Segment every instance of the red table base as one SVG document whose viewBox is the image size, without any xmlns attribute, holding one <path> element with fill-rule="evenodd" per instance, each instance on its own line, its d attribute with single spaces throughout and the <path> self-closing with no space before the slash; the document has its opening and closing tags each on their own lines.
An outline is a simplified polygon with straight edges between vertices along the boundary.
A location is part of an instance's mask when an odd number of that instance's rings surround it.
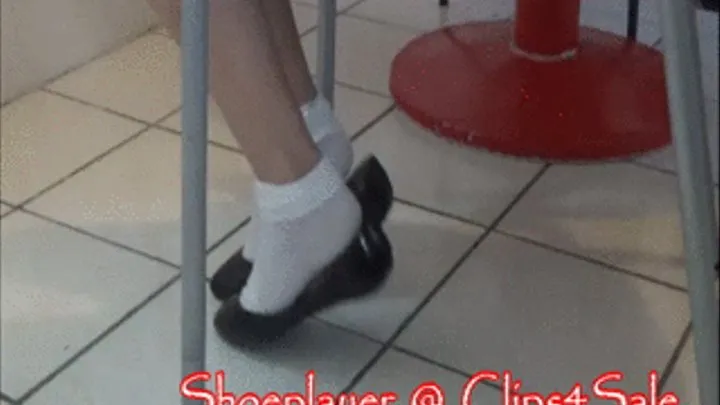
<svg viewBox="0 0 720 405">
<path fill-rule="evenodd" d="M 521 157 L 561 161 L 585 161 L 617 158 L 640 154 L 668 145 L 671 140 L 662 54 L 646 45 L 628 43 L 625 38 L 594 29 L 582 28 L 580 32 L 580 49 L 573 59 L 557 62 L 534 62 L 511 50 L 512 23 L 508 21 L 495 22 L 480 22 L 445 28 L 422 36 L 410 42 L 394 59 L 391 73 L 390 90 L 399 107 L 419 124 L 441 136 L 489 151 Z"/>
</svg>

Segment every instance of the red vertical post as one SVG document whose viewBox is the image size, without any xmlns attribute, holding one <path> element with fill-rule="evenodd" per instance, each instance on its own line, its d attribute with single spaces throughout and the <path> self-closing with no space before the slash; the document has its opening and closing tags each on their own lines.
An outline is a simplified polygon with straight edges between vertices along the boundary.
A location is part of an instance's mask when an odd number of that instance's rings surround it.
<svg viewBox="0 0 720 405">
<path fill-rule="evenodd" d="M 514 41 L 517 48 L 523 52 L 530 54 L 552 57 L 561 55 L 578 48 L 580 23 L 580 0 L 516 0 L 516 7 Z"/>
</svg>

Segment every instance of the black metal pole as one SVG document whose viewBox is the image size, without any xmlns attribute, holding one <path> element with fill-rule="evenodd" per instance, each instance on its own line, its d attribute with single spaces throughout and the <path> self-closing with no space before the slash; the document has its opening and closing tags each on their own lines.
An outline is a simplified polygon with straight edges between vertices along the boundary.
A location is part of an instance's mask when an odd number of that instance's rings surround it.
<svg viewBox="0 0 720 405">
<path fill-rule="evenodd" d="M 633 41 L 637 39 L 639 11 L 639 0 L 629 0 L 628 8 L 627 23 L 627 38 Z"/>
</svg>

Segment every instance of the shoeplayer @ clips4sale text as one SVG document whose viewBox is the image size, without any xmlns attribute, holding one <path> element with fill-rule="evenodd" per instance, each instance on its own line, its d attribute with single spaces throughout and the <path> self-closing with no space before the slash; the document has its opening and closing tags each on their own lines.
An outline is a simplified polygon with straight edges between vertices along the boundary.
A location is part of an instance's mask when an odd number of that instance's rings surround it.
<svg viewBox="0 0 720 405">
<path fill-rule="evenodd" d="M 411 392 L 407 405 L 442 405 L 454 403 L 460 405 L 476 405 L 473 401 L 474 389 L 480 384 L 490 384 L 501 389 L 499 405 L 589 405 L 591 401 L 603 400 L 607 405 L 681 405 L 680 399 L 672 392 L 661 393 L 659 389 L 659 375 L 655 370 L 647 373 L 646 388 L 645 392 L 626 392 L 613 386 L 624 380 L 624 373 L 617 371 L 607 372 L 594 379 L 587 388 L 580 382 L 576 383 L 565 392 L 538 393 L 521 391 L 522 381 L 514 378 L 511 372 L 480 371 L 467 380 L 459 393 L 447 393 L 439 384 L 432 382 L 426 382 L 419 385 Z M 180 393 L 182 397 L 202 401 L 206 405 L 396 405 L 399 397 L 396 392 L 331 394 L 327 392 L 316 394 L 316 372 L 308 371 L 305 376 L 305 392 L 278 393 L 274 392 L 263 394 L 248 392 L 237 395 L 225 390 L 225 372 L 217 371 L 214 375 L 213 390 L 192 387 L 198 383 L 209 383 L 213 378 L 213 374 L 209 372 L 199 372 L 191 374 L 184 378 L 180 385 Z M 482 405 L 493 403 L 489 399 Z"/>
</svg>

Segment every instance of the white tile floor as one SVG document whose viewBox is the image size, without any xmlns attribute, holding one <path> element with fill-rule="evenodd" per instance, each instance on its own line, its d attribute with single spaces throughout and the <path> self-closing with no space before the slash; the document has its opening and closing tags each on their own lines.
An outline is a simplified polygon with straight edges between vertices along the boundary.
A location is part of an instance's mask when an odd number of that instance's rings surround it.
<svg viewBox="0 0 720 405">
<path fill-rule="evenodd" d="M 600 373 L 616 368 L 628 373 L 621 387 L 644 391 L 647 370 L 660 371 L 664 389 L 678 392 L 684 404 L 698 405 L 687 302 L 672 150 L 662 151 L 634 162 L 551 167 L 464 150 L 426 135 L 392 107 L 387 91 L 388 65 L 399 48 L 416 34 L 451 21 L 503 18 L 513 13 L 508 1 L 454 0 L 445 16 L 433 0 L 339 0 L 337 113 L 355 138 L 357 154 L 377 153 L 393 179 L 398 200 L 386 225 L 397 255 L 397 268 L 387 287 L 375 297 L 335 308 L 306 323 L 287 347 L 265 354 L 247 354 L 228 349 L 208 327 L 208 369 L 228 372 L 228 390 L 264 392 L 301 390 L 306 370 L 318 372 L 318 390 L 396 391 L 402 400 L 422 381 L 437 380 L 452 402 L 468 376 L 481 369 L 512 370 L 529 391 L 568 390 L 575 381 L 588 384 Z M 157 30 L 2 108 L 2 354 L 1 405 L 76 405 L 177 404 L 179 378 L 179 158 L 179 49 Z M 251 172 L 214 104 L 212 108 L 209 183 L 209 273 L 242 244 L 249 207 Z M 700 27 L 712 151 L 718 151 L 717 16 L 701 14 Z M 625 1 L 585 1 L 582 19 L 588 24 L 622 33 Z M 302 0 L 295 7 L 309 59 L 314 64 L 316 1 Z M 641 41 L 660 45 L 658 17 L 649 1 L 643 3 Z M 482 386 L 474 393 L 475 404 L 498 404 L 501 393 L 496 387 Z"/>
</svg>

